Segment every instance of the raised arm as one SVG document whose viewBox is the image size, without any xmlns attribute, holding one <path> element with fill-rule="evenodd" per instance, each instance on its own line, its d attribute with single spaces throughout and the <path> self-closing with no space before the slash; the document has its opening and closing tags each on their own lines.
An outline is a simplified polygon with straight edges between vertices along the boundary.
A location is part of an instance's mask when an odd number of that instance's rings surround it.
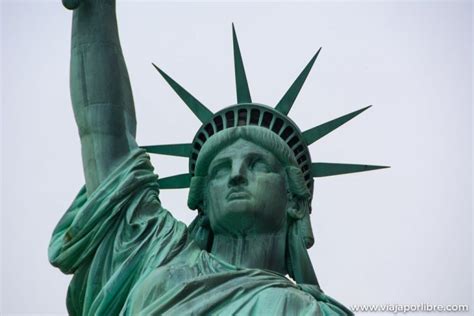
<svg viewBox="0 0 474 316">
<path fill-rule="evenodd" d="M 135 140 L 136 130 L 136 123 L 133 99 L 130 83 L 120 44 L 117 27 L 115 7 L 115 0 L 63 0 L 63 4 L 70 9 L 74 9 L 73 16 L 70 73 L 70 82 L 71 96 L 76 122 L 78 126 L 81 142 L 82 155 L 87 191 L 89 196 L 114 168 L 119 163 L 127 156 L 130 151 L 137 147 Z"/>
</svg>

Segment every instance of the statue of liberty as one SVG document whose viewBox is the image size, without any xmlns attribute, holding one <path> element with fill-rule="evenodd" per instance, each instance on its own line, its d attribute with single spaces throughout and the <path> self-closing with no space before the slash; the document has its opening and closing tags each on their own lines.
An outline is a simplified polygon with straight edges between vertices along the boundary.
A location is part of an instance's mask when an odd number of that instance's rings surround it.
<svg viewBox="0 0 474 316">
<path fill-rule="evenodd" d="M 162 70 L 155 66 L 159 72 L 203 124 L 190 144 L 139 146 L 135 140 L 136 124 L 132 92 L 118 36 L 114 0 L 63 0 L 64 6 L 74 10 L 73 17 L 70 80 L 73 109 L 80 136 L 85 177 L 85 184 L 54 230 L 49 249 L 50 262 L 64 273 L 73 274 L 67 295 L 67 307 L 70 315 L 200 315 L 204 314 L 301 315 L 353 315 L 349 310 L 321 290 L 307 252 L 314 242 L 309 218 L 313 193 L 313 178 L 383 168 L 379 166 L 311 162 L 308 146 L 365 110 L 358 110 L 303 132 L 287 116 L 319 52 L 309 62 L 275 107 L 252 102 L 235 30 L 233 37 L 237 103 L 216 113 L 212 112 Z M 160 189 L 180 188 L 189 187 L 188 207 L 198 212 L 196 218 L 188 227 L 174 218 L 164 207 L 159 198 Z M 158 180 L 147 153 L 165 154 L 189 158 L 189 173 Z"/>
</svg>

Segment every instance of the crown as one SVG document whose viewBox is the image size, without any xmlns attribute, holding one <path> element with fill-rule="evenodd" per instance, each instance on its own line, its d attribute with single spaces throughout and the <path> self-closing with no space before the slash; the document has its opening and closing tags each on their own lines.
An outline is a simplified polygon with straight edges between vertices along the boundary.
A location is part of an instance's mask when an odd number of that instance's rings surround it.
<svg viewBox="0 0 474 316">
<path fill-rule="evenodd" d="M 201 148 L 209 138 L 223 130 L 239 126 L 257 126 L 268 129 L 278 135 L 288 146 L 294 154 L 299 167 L 303 174 L 306 185 L 312 195 L 313 189 L 313 178 L 360 172 L 379 169 L 389 167 L 372 165 L 317 162 L 312 162 L 308 146 L 312 144 L 366 110 L 371 106 L 368 106 L 337 118 L 302 132 L 288 115 L 308 75 L 322 48 L 317 51 L 275 107 L 268 106 L 252 102 L 250 92 L 234 25 L 232 24 L 234 60 L 237 100 L 237 104 L 225 108 L 217 112 L 213 113 L 204 105 L 162 70 L 154 64 L 153 65 L 172 88 L 201 122 L 202 124 L 191 143 L 159 145 L 140 146 L 150 153 L 176 156 L 189 158 L 189 172 L 164 178 L 158 180 L 161 189 L 189 188 L 191 179 L 194 174 L 196 164 Z"/>
</svg>

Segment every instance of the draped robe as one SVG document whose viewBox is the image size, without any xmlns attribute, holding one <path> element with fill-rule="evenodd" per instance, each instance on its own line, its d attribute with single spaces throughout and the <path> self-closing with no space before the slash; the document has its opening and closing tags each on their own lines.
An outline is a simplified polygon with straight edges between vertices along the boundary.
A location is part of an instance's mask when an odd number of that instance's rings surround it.
<svg viewBox="0 0 474 316">
<path fill-rule="evenodd" d="M 143 150 L 139 149 L 131 153 L 101 184 L 93 193 L 87 196 L 83 187 L 54 230 L 49 249 L 49 258 L 51 263 L 65 273 L 74 275 L 69 286 L 67 296 L 67 307 L 70 315 L 192 315 L 214 314 L 231 315 L 237 314 L 250 315 L 352 315 L 350 311 L 333 299 L 321 292 L 316 286 L 294 283 L 282 275 L 268 270 L 241 268 L 222 261 L 209 252 L 200 249 L 189 237 L 186 225 L 173 217 L 161 204 L 159 197 L 159 186 L 148 156 Z"/>
</svg>

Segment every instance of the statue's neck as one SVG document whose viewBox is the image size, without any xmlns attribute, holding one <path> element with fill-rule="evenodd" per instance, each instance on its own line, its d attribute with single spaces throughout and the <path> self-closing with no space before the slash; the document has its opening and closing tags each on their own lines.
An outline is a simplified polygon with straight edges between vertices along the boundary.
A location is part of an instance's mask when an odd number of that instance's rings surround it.
<svg viewBox="0 0 474 316">
<path fill-rule="evenodd" d="M 286 231 L 279 231 L 281 232 L 270 234 L 255 234 L 243 236 L 214 235 L 211 253 L 223 260 L 238 267 L 265 269 L 274 271 L 283 274 L 287 274 L 285 253 L 286 247 Z"/>
</svg>

